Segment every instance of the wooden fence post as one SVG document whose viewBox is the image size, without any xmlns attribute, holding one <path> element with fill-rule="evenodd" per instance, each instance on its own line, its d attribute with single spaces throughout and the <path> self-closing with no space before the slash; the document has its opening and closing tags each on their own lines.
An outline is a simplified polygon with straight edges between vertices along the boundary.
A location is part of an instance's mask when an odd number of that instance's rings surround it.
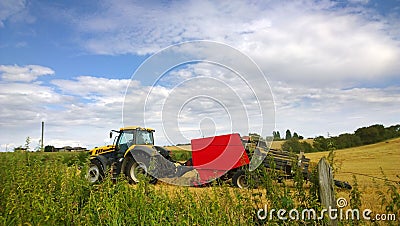
<svg viewBox="0 0 400 226">
<path fill-rule="evenodd" d="M 318 164 L 318 168 L 319 188 L 319 193 L 322 206 L 328 210 L 331 209 L 337 209 L 336 207 L 336 203 L 334 189 L 333 175 L 331 166 L 330 166 L 325 157 L 324 157 L 322 158 L 321 158 Z M 329 216 L 329 225 L 337 226 L 338 222 L 337 218 L 332 220 Z M 336 217 L 338 217 L 338 213 L 336 210 Z"/>
</svg>

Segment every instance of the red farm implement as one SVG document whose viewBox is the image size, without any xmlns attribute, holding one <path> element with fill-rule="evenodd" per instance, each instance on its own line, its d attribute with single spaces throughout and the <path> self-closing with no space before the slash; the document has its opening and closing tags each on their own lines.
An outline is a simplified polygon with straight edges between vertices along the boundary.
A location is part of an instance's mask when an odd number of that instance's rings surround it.
<svg viewBox="0 0 400 226">
<path fill-rule="evenodd" d="M 302 155 L 297 155 L 287 152 L 275 150 L 271 150 L 267 148 L 266 143 L 259 139 L 241 139 L 240 134 L 229 134 L 217 136 L 191 140 L 192 154 L 192 167 L 197 170 L 199 177 L 198 184 L 204 184 L 216 179 L 227 180 L 232 179 L 233 186 L 242 187 L 248 187 L 247 175 L 250 161 L 249 159 L 254 155 L 254 151 L 258 153 L 258 157 L 262 156 L 264 160 L 260 164 L 269 169 L 273 168 L 279 171 L 281 176 L 280 179 L 293 177 L 293 164 L 297 164 L 302 170 L 304 177 L 308 178 L 308 170 L 309 160 Z"/>
</svg>

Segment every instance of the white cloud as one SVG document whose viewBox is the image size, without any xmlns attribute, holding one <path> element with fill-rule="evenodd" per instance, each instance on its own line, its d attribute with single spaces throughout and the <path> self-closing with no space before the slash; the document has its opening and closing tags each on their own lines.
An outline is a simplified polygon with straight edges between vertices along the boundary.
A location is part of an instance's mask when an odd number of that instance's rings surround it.
<svg viewBox="0 0 400 226">
<path fill-rule="evenodd" d="M 366 4 L 370 1 L 368 0 L 347 0 L 350 2 L 348 3 L 357 4 Z"/>
<path fill-rule="evenodd" d="M 229 2 L 189 1 L 177 3 L 155 4 L 148 3 L 142 4 L 125 1 L 105 1 L 98 13 L 82 16 L 77 15 L 76 25 L 82 34 L 91 34 L 88 39 L 82 39 L 82 44 L 91 52 L 102 54 L 123 54 L 127 53 L 140 54 L 152 53 L 171 44 L 187 40 L 200 39 L 208 39 L 220 41 L 230 44 L 254 58 L 264 72 L 274 80 L 307 84 L 313 83 L 318 85 L 353 86 L 365 81 L 370 83 L 396 78 L 400 69 L 400 44 L 398 38 L 391 36 L 396 30 L 396 24 L 381 17 L 362 4 L 350 4 L 349 6 L 337 7 L 337 3 L 326 1 L 291 1 L 247 3 L 237 1 Z"/>
<path fill-rule="evenodd" d="M 15 81 L 20 82 L 31 82 L 37 80 L 38 77 L 46 75 L 53 75 L 55 72 L 50 68 L 37 65 L 17 66 L 19 65 L 0 65 L 0 71 L 2 80 L 11 82 Z"/>
<path fill-rule="evenodd" d="M 4 0 L 0 1 L 0 28 L 4 27 L 5 25 L 5 21 L 10 20 L 15 22 L 20 21 L 24 21 L 30 23 L 34 22 L 35 18 L 31 16 L 28 12 L 27 8 L 27 4 L 25 0 Z"/>
<path fill-rule="evenodd" d="M 138 81 L 132 81 L 132 89 L 128 90 L 127 99 L 124 99 L 125 87 L 129 80 L 121 79 L 110 79 L 87 76 L 82 76 L 69 80 L 53 80 L 51 85 L 36 83 L 0 82 L 0 104 L 4 107 L 0 110 L 1 134 L 0 143 L 5 151 L 6 143 L 8 149 L 23 144 L 27 135 L 33 139 L 32 148 L 37 144 L 40 136 L 40 121 L 45 120 L 45 143 L 59 147 L 67 145 L 89 147 L 104 145 L 108 130 L 120 128 L 122 117 L 121 113 L 123 102 L 127 108 L 125 113 L 130 113 L 124 119 L 125 125 L 143 125 L 156 128 L 156 144 L 182 143 L 187 142 L 190 138 L 202 136 L 203 132 L 220 134 L 234 132 L 246 133 L 240 125 L 247 124 L 248 115 L 240 108 L 247 108 L 251 118 L 257 119 L 255 104 L 251 92 L 244 88 L 243 82 L 228 71 L 214 68 L 206 64 L 199 64 L 185 69 L 173 71 L 166 76 L 174 77 L 182 74 L 187 80 L 176 88 L 179 80 L 169 79 L 161 80 L 150 94 L 150 87 L 141 85 Z M 288 128 L 307 137 L 327 134 L 322 134 L 321 127 L 332 135 L 344 132 L 350 132 L 359 127 L 375 123 L 381 123 L 386 125 L 395 124 L 399 114 L 400 89 L 396 86 L 385 88 L 355 88 L 349 89 L 333 88 L 311 88 L 304 86 L 292 86 L 286 83 L 280 82 L 272 84 L 276 105 L 277 128 L 283 132 Z M 145 124 L 143 122 L 143 104 L 147 97 Z M 215 129 L 204 130 L 204 123 L 215 125 Z M 249 127 L 253 129 L 260 125 L 249 123 Z M 195 80 L 196 75 L 200 70 L 202 75 Z M 163 119 L 165 128 L 159 126 Z M 173 123 L 173 119 L 179 123 L 177 127 Z M 191 100 L 197 94 L 203 95 Z M 209 81 L 212 77 L 218 80 Z M 203 76 L 212 76 L 207 79 Z"/>
<path fill-rule="evenodd" d="M 124 122 L 148 126 L 154 128 L 158 131 L 157 138 L 163 144 L 189 143 L 190 139 L 201 136 L 200 122 L 204 120 L 211 120 L 215 122 L 216 132 L 222 134 L 237 132 L 244 134 L 251 132 L 261 133 L 262 119 L 260 105 L 268 104 L 267 100 L 257 99 L 260 90 L 254 93 L 256 87 L 252 87 L 250 82 L 227 68 L 218 65 L 205 62 L 199 62 L 195 64 L 184 65 L 171 69 L 156 83 L 152 90 L 148 89 L 130 89 L 124 105 Z M 268 87 L 262 87 L 261 92 L 268 91 Z M 257 81 L 255 85 L 264 85 L 265 83 Z M 273 122 L 273 111 L 271 117 L 266 117 Z M 269 133 L 263 131 L 265 136 L 271 134 Z M 163 71 L 163 66 L 157 70 Z M 152 60 L 149 64 L 153 65 Z"/>
<path fill-rule="evenodd" d="M 322 88 L 294 87 L 285 83 L 277 83 L 272 86 L 275 98 L 277 112 L 276 114 L 277 128 L 281 130 L 281 135 L 287 128 L 302 133 L 308 137 L 312 137 L 320 135 L 326 136 L 328 131 L 331 135 L 336 135 L 346 132 L 352 132 L 359 127 L 371 125 L 376 123 L 380 124 L 389 125 L 398 124 L 398 117 L 400 110 L 397 106 L 400 106 L 400 88 L 395 86 L 384 88 L 353 88 L 349 89 L 333 88 Z"/>
<path fill-rule="evenodd" d="M 83 17 L 76 15 L 75 24 L 82 33 L 100 34 L 95 37 L 83 40 L 85 46 L 92 52 L 103 54 L 112 54 L 135 53 L 143 54 L 152 53 L 171 44 L 187 40 L 196 39 L 220 39 L 226 36 L 231 36 L 239 31 L 235 30 L 236 24 L 251 19 L 251 15 L 242 10 L 259 10 L 255 7 L 250 7 L 244 3 L 239 2 L 219 3 L 205 1 L 173 2 L 167 4 L 137 3 L 122 0 L 120 1 L 105 2 L 100 10 L 100 14 L 87 15 Z M 104 43 L 110 43 L 105 46 Z"/>
<path fill-rule="evenodd" d="M 39 122 L 45 118 L 47 113 L 51 110 L 51 106 L 70 101 L 70 98 L 59 95 L 51 88 L 35 83 L 28 84 L 24 83 L 10 83 L 0 82 L 0 103 L 2 107 L 0 111 L 0 124 L 2 128 L 6 128 L 20 124 L 28 124 L 39 121 Z"/>
<path fill-rule="evenodd" d="M 3 27 L 4 25 L 4 21 L 11 16 L 21 11 L 25 6 L 25 2 L 24 0 L 18 1 L 11 0 L 7 1 L 5 0 L 0 2 L 0 27 Z"/>
<path fill-rule="evenodd" d="M 88 99 L 101 97 L 116 96 L 121 96 L 125 93 L 127 85 L 130 83 L 130 79 L 114 79 L 102 78 L 90 76 L 81 76 L 71 79 L 60 79 L 52 80 L 51 83 L 59 87 L 63 93 L 66 93 L 70 95 L 76 95 L 81 96 Z M 132 85 L 139 84 L 137 81 L 132 81 Z"/>
<path fill-rule="evenodd" d="M 33 77 L 50 72 L 44 68 L 46 67 L 36 66 L 31 71 L 32 76 L 23 83 L 3 79 L 0 83 L 0 103 L 2 107 L 0 110 L 0 133 L 2 134 L 0 141 L 4 148 L 7 143 L 9 148 L 13 142 L 14 147 L 24 144 L 25 138 L 29 136 L 34 140 L 38 140 L 40 136 L 40 127 L 41 121 L 45 121 L 45 144 L 57 146 L 69 144 L 71 146 L 82 146 L 92 148 L 99 145 L 103 145 L 103 138 L 108 130 L 118 128 L 121 124 L 121 113 L 124 94 L 128 80 L 123 80 L 100 78 L 88 76 L 82 76 L 72 80 L 53 80 L 52 84 L 33 82 L 28 82 L 28 80 L 33 80 Z M 25 68 L 33 68 L 30 66 L 24 66 L 22 67 L 8 67 L 6 71 L 13 74 L 14 78 L 27 77 Z M 19 81 L 22 79 L 13 79 Z"/>
<path fill-rule="evenodd" d="M 400 60 L 400 53 L 399 42 L 386 35 L 384 22 L 370 21 L 359 15 L 332 11 L 295 8 L 291 5 L 273 10 L 269 15 L 271 26 L 261 30 L 256 28 L 253 33 L 246 34 L 240 48 L 254 58 L 260 65 L 265 72 L 275 80 L 293 83 L 308 84 L 320 86 L 344 86 L 358 85 L 362 82 L 372 82 L 395 77 L 400 69 L 396 62 Z"/>
</svg>

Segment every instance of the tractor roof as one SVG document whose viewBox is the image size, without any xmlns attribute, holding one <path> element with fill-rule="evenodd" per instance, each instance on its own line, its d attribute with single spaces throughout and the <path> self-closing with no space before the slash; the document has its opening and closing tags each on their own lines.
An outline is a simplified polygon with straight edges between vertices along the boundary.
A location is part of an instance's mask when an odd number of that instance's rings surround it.
<svg viewBox="0 0 400 226">
<path fill-rule="evenodd" d="M 129 130 L 146 130 L 150 132 L 154 132 L 155 130 L 151 128 L 145 128 L 138 126 L 126 126 L 128 127 L 120 128 L 120 131 Z"/>
</svg>

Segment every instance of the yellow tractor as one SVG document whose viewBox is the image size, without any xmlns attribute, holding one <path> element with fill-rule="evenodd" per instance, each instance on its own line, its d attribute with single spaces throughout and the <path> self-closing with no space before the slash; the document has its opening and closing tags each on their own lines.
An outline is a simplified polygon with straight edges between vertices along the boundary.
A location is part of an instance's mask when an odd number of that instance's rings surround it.
<svg viewBox="0 0 400 226">
<path fill-rule="evenodd" d="M 109 145 L 95 148 L 90 151 L 90 165 L 88 174 L 88 178 L 91 183 L 99 182 L 105 177 L 107 173 L 111 173 L 113 179 L 116 179 L 120 173 L 124 173 L 130 183 L 138 183 L 140 179 L 147 177 L 150 183 L 156 183 L 158 178 L 179 176 L 185 173 L 179 163 L 175 162 L 169 155 L 169 151 L 159 146 L 154 146 L 154 139 L 153 134 L 156 130 L 149 128 L 144 128 L 137 126 L 123 127 L 119 131 L 113 130 L 110 133 L 110 140 L 116 134 L 113 145 Z"/>
</svg>

